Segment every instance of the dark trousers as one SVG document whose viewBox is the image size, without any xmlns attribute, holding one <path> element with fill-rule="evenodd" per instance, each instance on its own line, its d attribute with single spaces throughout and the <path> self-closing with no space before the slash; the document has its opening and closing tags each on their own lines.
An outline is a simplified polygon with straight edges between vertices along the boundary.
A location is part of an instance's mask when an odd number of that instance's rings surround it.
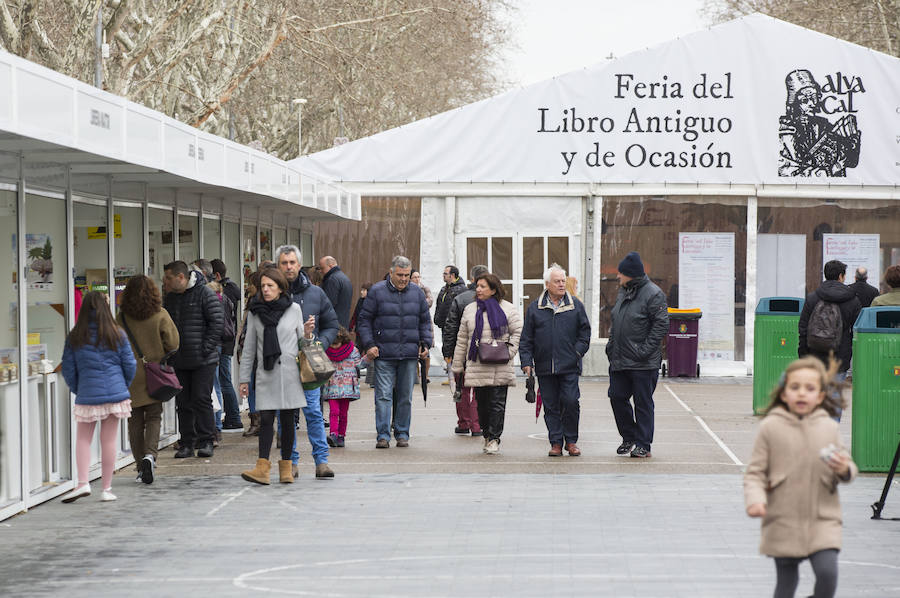
<svg viewBox="0 0 900 598">
<path fill-rule="evenodd" d="M 580 390 L 578 385 L 579 377 L 577 373 L 537 376 L 543 404 L 545 423 L 547 427 L 550 444 L 576 443 L 578 439 L 578 434 L 580 414 Z"/>
<path fill-rule="evenodd" d="M 189 370 L 179 369 L 174 370 L 183 388 L 176 397 L 176 403 L 182 446 L 193 447 L 195 441 L 202 442 L 212 442 L 215 436 L 215 422 L 211 396 L 216 368 L 216 363 Z"/>
<path fill-rule="evenodd" d="M 631 441 L 649 451 L 652 443 L 654 432 L 654 405 L 653 396 L 659 376 L 658 370 L 622 370 L 618 371 L 610 371 L 610 378 L 608 394 L 619 433 L 624 441 Z M 633 396 L 634 406 L 633 410 L 630 400 Z"/>
<path fill-rule="evenodd" d="M 473 388 L 478 407 L 478 415 L 480 426 L 486 440 L 495 440 L 499 441 L 503 431 L 508 386 L 490 386 L 488 387 L 477 387 Z"/>
</svg>

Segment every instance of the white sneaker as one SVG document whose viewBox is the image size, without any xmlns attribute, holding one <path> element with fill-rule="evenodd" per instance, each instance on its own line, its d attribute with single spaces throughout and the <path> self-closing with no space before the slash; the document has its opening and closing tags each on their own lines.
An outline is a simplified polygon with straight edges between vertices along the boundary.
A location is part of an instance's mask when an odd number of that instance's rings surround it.
<svg viewBox="0 0 900 598">
<path fill-rule="evenodd" d="M 488 450 L 489 441 L 486 437 L 483 442 L 483 453 L 487 454 Z"/>
<path fill-rule="evenodd" d="M 70 503 L 75 501 L 82 497 L 89 496 L 91 493 L 90 484 L 86 484 L 76 488 L 66 495 L 62 500 L 63 503 Z"/>
<path fill-rule="evenodd" d="M 488 441 L 488 443 L 485 449 L 484 449 L 486 454 L 497 454 L 499 451 L 499 441 L 495 440 Z"/>
<path fill-rule="evenodd" d="M 100 500 L 104 502 L 108 502 L 117 500 L 117 496 L 112 493 L 110 489 L 106 489 L 102 492 Z"/>
</svg>

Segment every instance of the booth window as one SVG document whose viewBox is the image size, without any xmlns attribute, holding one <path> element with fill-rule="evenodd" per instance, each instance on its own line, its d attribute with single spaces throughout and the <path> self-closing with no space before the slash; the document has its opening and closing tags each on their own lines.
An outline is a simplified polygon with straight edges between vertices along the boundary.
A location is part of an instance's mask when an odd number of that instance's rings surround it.
<svg viewBox="0 0 900 598">
<path fill-rule="evenodd" d="M 217 258 L 222 258 L 221 253 L 221 235 L 220 230 L 221 220 L 216 216 L 204 216 L 202 220 L 203 232 L 203 246 L 202 257 L 209 260 Z"/>
<path fill-rule="evenodd" d="M 197 214 L 179 213 L 178 220 L 179 235 L 178 240 L 178 259 L 190 264 L 199 258 L 199 223 Z"/>
<path fill-rule="evenodd" d="M 173 223 L 173 211 L 170 209 L 150 207 L 149 212 L 149 268 L 150 276 L 159 283 L 161 290 L 165 265 L 174 260 Z"/>
</svg>

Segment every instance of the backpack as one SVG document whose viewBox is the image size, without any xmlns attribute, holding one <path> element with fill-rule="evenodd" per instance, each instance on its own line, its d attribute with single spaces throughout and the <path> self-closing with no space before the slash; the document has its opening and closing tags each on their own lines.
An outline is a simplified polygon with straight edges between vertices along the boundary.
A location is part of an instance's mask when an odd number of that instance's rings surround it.
<svg viewBox="0 0 900 598">
<path fill-rule="evenodd" d="M 232 342 L 235 338 L 235 323 L 232 317 L 234 310 L 233 302 L 223 293 L 219 295 L 220 300 L 223 304 L 224 314 L 224 320 L 222 338 L 223 343 Z"/>
<path fill-rule="evenodd" d="M 836 303 L 820 299 L 813 309 L 809 319 L 807 330 L 807 345 L 810 351 L 822 354 L 827 354 L 831 351 L 837 351 L 843 332 L 843 323 L 839 305 Z"/>
</svg>

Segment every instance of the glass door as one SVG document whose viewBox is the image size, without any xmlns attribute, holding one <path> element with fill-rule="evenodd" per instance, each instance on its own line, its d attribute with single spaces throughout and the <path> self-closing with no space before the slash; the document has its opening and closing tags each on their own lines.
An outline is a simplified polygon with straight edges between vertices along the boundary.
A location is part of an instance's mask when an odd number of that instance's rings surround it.
<svg viewBox="0 0 900 598">
<path fill-rule="evenodd" d="M 546 269 L 552 264 L 557 264 L 561 267 L 571 276 L 570 261 L 570 244 L 570 237 L 559 235 L 523 235 L 518 235 L 521 249 L 521 293 L 523 310 L 533 301 L 539 298 L 545 287 L 543 276 Z"/>
<path fill-rule="evenodd" d="M 173 213 L 172 209 L 149 207 L 149 234 L 148 241 L 149 247 L 148 251 L 149 255 L 148 276 L 157 281 L 162 291 L 163 288 L 164 266 L 174 260 L 173 223 Z"/>
<path fill-rule="evenodd" d="M 225 260 L 221 254 L 221 219 L 217 216 L 210 216 L 204 215 L 202 223 L 203 229 L 203 249 L 201 257 L 208 260 L 216 259 L 216 258 Z"/>
<path fill-rule="evenodd" d="M 0 239 L 14 240 L 0 244 L 0 304 L 10 307 L 0 327 L 0 508 L 19 502 L 23 497 L 21 479 L 21 442 L 20 423 L 22 419 L 18 365 L 18 311 L 17 270 L 17 192 L 10 190 L 0 190 Z"/>
<path fill-rule="evenodd" d="M 191 213 L 179 212 L 178 219 L 178 227 L 179 231 L 178 242 L 178 259 L 185 262 L 189 265 L 199 258 L 199 221 L 197 213 Z"/>
</svg>

